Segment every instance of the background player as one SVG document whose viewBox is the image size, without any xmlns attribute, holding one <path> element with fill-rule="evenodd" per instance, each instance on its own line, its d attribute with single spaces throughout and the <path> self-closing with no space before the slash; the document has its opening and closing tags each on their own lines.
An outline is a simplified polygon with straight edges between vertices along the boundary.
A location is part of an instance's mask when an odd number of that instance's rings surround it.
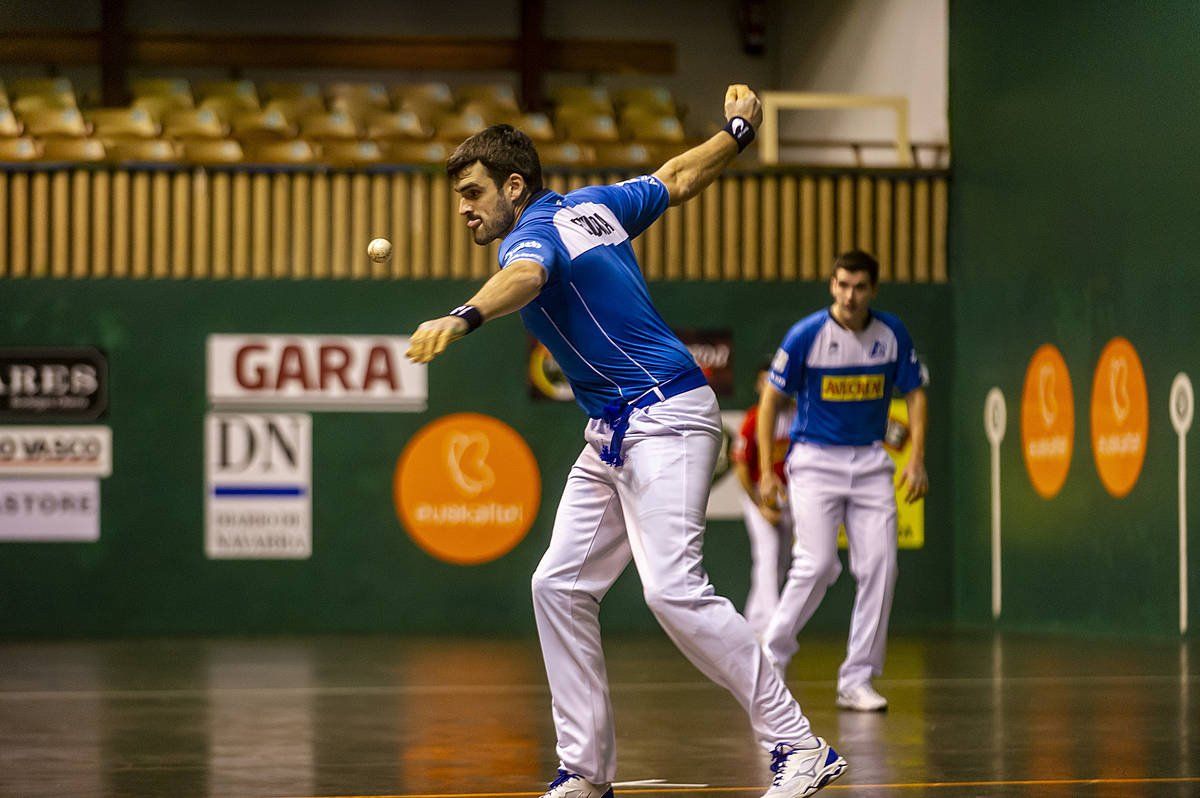
<svg viewBox="0 0 1200 798">
<path fill-rule="evenodd" d="M 762 640 L 769 621 L 775 610 L 791 561 L 792 539 L 792 521 L 790 509 L 769 507 L 763 504 L 759 492 L 759 474 L 758 443 L 756 437 L 758 408 L 757 403 L 748 409 L 733 447 L 731 458 L 735 472 L 744 492 L 741 500 L 751 551 L 751 579 L 744 614 L 757 636 Z M 785 481 L 784 464 L 789 445 L 789 435 L 795 414 L 794 404 L 788 397 L 780 405 L 774 433 L 771 457 L 774 470 L 781 481 Z M 756 372 L 755 395 L 760 398 L 765 389 L 770 366 L 765 361 Z"/>
<path fill-rule="evenodd" d="M 843 773 L 846 761 L 810 730 L 808 720 L 767 661 L 750 628 L 728 600 L 716 596 L 701 563 L 707 496 L 720 442 L 720 418 L 715 396 L 690 354 L 654 309 L 630 243 L 668 208 L 697 195 L 752 140 L 762 112 L 758 98 L 747 86 L 735 85 L 725 95 L 725 130 L 663 165 L 656 173 L 609 186 L 587 187 L 562 196 L 543 188 L 537 152 L 528 137 L 506 125 L 490 127 L 459 145 L 446 166 L 476 244 L 502 239 L 499 270 L 467 304 L 421 325 L 411 338 L 410 359 L 428 363 L 450 344 L 488 320 L 520 309 L 525 326 L 553 353 L 590 420 L 585 431 L 586 445 L 569 474 L 548 548 L 532 579 L 534 607 L 551 693 L 561 769 L 546 795 L 552 798 L 599 798 L 610 795 L 616 768 L 615 739 L 598 616 L 601 600 L 632 558 L 639 572 L 648 606 L 680 650 L 707 676 L 730 691 L 747 711 L 756 737 L 774 756 L 771 798 L 808 796 Z"/>
<path fill-rule="evenodd" d="M 797 649 L 797 636 L 841 571 L 836 542 L 839 525 L 845 523 L 850 549 L 850 566 L 857 584 L 846 658 L 838 672 L 838 707 L 869 712 L 886 708 L 888 702 L 870 684 L 883 670 L 887 629 L 897 570 L 897 529 L 893 463 L 882 446 L 893 388 L 903 394 L 907 402 L 912 444 L 911 457 L 901 477 L 910 503 L 925 495 L 928 485 L 924 459 L 927 412 L 922 370 L 907 330 L 897 317 L 869 308 L 878 291 L 878 262 L 865 252 L 853 251 L 837 257 L 830 283 L 833 305 L 803 319 L 791 328 L 772 362 L 768 388 L 760 397 L 758 424 L 761 497 L 768 506 L 779 506 L 783 486 L 770 466 L 769 448 L 783 395 L 795 395 L 798 406 L 787 463 L 788 489 L 795 527 L 793 563 L 778 606 L 766 633 L 765 648 L 781 674 Z"/>
</svg>

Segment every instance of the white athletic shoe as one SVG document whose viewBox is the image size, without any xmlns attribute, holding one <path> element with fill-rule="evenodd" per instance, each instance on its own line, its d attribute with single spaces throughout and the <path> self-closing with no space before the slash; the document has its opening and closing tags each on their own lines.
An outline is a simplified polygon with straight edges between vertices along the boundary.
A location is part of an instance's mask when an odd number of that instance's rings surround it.
<svg viewBox="0 0 1200 798">
<path fill-rule="evenodd" d="M 549 785 L 548 791 L 543 794 L 542 798 L 613 798 L 613 792 L 610 784 L 596 785 L 591 783 L 579 775 L 560 769 L 557 776 Z"/>
<path fill-rule="evenodd" d="M 882 711 L 887 709 L 888 703 L 887 699 L 877 692 L 868 682 L 848 689 L 839 691 L 836 702 L 837 707 L 848 710 L 866 712 Z"/>
<path fill-rule="evenodd" d="M 802 749 L 780 744 L 772 751 L 773 763 L 770 768 L 775 774 L 772 785 L 761 798 L 807 798 L 840 777 L 848 767 L 847 762 L 823 738 L 817 738 L 818 747 L 814 749 Z"/>
</svg>

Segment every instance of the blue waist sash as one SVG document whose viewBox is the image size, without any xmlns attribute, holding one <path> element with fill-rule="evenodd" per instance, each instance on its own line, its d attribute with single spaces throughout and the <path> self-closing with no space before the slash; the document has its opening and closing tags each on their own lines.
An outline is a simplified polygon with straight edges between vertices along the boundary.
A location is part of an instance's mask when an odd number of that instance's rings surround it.
<svg viewBox="0 0 1200 798">
<path fill-rule="evenodd" d="M 612 436 L 609 445 L 603 446 L 600 455 L 602 461 L 613 467 L 620 467 L 624 461 L 621 452 L 624 436 L 628 429 L 630 415 L 634 409 L 648 407 L 682 393 L 707 385 L 707 381 L 701 369 L 693 368 L 657 386 L 629 401 L 618 401 L 607 404 L 604 408 L 602 418 L 611 428 Z"/>
</svg>

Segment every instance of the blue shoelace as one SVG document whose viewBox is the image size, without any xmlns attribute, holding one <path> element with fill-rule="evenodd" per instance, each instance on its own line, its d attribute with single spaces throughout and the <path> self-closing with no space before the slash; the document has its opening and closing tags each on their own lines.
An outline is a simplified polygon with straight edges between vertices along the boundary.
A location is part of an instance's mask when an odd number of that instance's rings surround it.
<svg viewBox="0 0 1200 798">
<path fill-rule="evenodd" d="M 559 768 L 557 777 L 548 785 L 548 789 L 552 790 L 558 786 L 573 778 L 579 778 L 578 774 L 571 773 Z"/>
<path fill-rule="evenodd" d="M 772 786 L 777 786 L 782 782 L 784 768 L 788 759 L 797 749 L 783 744 L 779 744 L 772 750 L 771 755 L 773 760 L 770 769 L 775 775 L 772 782 Z"/>
</svg>

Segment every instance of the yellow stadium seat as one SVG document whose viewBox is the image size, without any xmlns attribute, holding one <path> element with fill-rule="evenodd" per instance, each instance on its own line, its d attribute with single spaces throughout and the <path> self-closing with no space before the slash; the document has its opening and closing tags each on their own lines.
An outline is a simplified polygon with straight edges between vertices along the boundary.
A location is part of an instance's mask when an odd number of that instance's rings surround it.
<svg viewBox="0 0 1200 798">
<path fill-rule="evenodd" d="M 235 116 L 232 121 L 232 133 L 234 137 L 245 141 L 254 140 L 281 140 L 293 138 L 296 133 L 296 128 L 282 113 L 276 110 L 269 111 L 246 111 Z"/>
<path fill-rule="evenodd" d="M 247 111 L 257 110 L 257 107 L 247 107 L 243 99 L 229 96 L 213 96 L 202 100 L 199 107 L 210 110 L 218 115 L 222 121 L 228 123 L 236 116 Z"/>
<path fill-rule="evenodd" d="M 444 142 L 432 141 L 423 142 L 398 140 L 384 144 L 383 151 L 386 161 L 393 163 L 428 165 L 444 165 L 450 154 L 450 149 Z"/>
<path fill-rule="evenodd" d="M 615 98 L 619 106 L 635 106 L 655 111 L 661 114 L 677 114 L 676 104 L 669 90 L 663 87 L 633 87 L 622 89 L 616 92 Z"/>
<path fill-rule="evenodd" d="M 595 154 L 591 147 L 573 142 L 551 142 L 543 144 L 539 143 L 537 147 L 540 162 L 544 166 L 573 166 L 588 165 L 594 162 Z"/>
<path fill-rule="evenodd" d="M 368 138 L 376 140 L 415 139 L 426 139 L 430 137 L 430 131 L 414 111 L 405 109 L 393 112 L 379 112 L 368 117 L 366 123 L 366 133 Z"/>
<path fill-rule="evenodd" d="M 357 139 L 359 135 L 358 127 L 353 119 L 346 113 L 339 111 L 328 113 L 322 113 L 310 115 L 303 118 L 300 123 L 300 135 L 307 139 L 319 141 L 337 140 L 350 141 Z"/>
<path fill-rule="evenodd" d="M 203 100 L 202 107 L 211 99 L 223 98 L 231 102 L 231 106 L 239 107 L 244 110 L 258 109 L 260 105 L 257 91 L 253 83 L 248 80 L 227 80 L 223 81 L 206 81 L 196 84 L 196 96 Z"/>
<path fill-rule="evenodd" d="M 23 126 L 9 107 L 0 107 L 0 138 L 11 138 L 20 136 L 23 130 Z"/>
<path fill-rule="evenodd" d="M 22 113 L 22 119 L 29 134 L 38 137 L 83 137 L 89 135 L 90 129 L 79 110 L 74 108 L 42 108 Z"/>
<path fill-rule="evenodd" d="M 160 134 L 160 128 L 148 111 L 142 108 L 104 108 L 91 110 L 85 113 L 85 119 L 92 124 L 96 136 L 105 139 L 128 138 L 155 138 Z"/>
<path fill-rule="evenodd" d="M 640 169 L 654 164 L 654 159 L 648 147 L 639 143 L 624 143 L 620 144 L 599 144 L 595 146 L 596 158 L 596 165 L 604 168 L 623 169 Z"/>
<path fill-rule="evenodd" d="M 77 109 L 77 104 L 73 95 L 27 95 L 15 98 L 11 107 L 19 116 L 29 112 L 47 109 Z"/>
<path fill-rule="evenodd" d="M 40 156 L 40 148 L 38 142 L 28 137 L 0 139 L 0 162 L 23 162 L 35 160 Z"/>
<path fill-rule="evenodd" d="M 190 163 L 198 165 L 216 165 L 241 163 L 244 159 L 243 149 L 239 142 L 230 139 L 210 140 L 196 140 L 183 141 L 182 146 L 184 159 Z"/>
<path fill-rule="evenodd" d="M 163 136 L 180 139 L 222 139 L 228 134 L 229 128 L 211 108 L 176 110 L 165 117 L 163 127 Z"/>
<path fill-rule="evenodd" d="M 637 114 L 623 117 L 621 128 L 627 139 L 647 143 L 668 143 L 681 142 L 686 139 L 685 132 L 678 118 L 671 116 L 653 116 Z"/>
<path fill-rule="evenodd" d="M 520 112 L 507 107 L 499 106 L 480 100 L 474 100 L 463 104 L 457 109 L 459 114 L 473 113 L 478 115 L 489 125 L 507 121 L 510 117 L 520 115 Z"/>
<path fill-rule="evenodd" d="M 108 160 L 120 163 L 128 162 L 151 163 L 176 163 L 180 161 L 180 154 L 178 146 L 173 142 L 162 139 L 127 139 L 111 141 L 107 144 Z"/>
<path fill-rule="evenodd" d="M 183 109 L 192 109 L 194 105 L 190 96 L 178 95 L 153 95 L 134 98 L 131 107 L 145 109 L 154 119 L 161 120 L 171 112 Z"/>
<path fill-rule="evenodd" d="M 324 163 L 337 166 L 359 166 L 380 163 L 385 159 L 380 145 L 373 141 L 328 141 L 321 145 L 320 160 Z"/>
<path fill-rule="evenodd" d="M 454 107 L 454 97 L 448 85 L 441 82 L 425 82 L 423 83 L 403 84 L 392 86 L 391 95 L 397 107 L 402 108 L 414 107 L 430 111 L 446 112 Z"/>
<path fill-rule="evenodd" d="M 324 101 L 320 96 L 310 97 L 281 98 L 270 100 L 263 108 L 267 111 L 280 111 L 289 122 L 296 123 L 305 117 L 312 115 L 325 113 Z"/>
<path fill-rule="evenodd" d="M 509 124 L 523 132 L 536 142 L 549 142 L 555 139 L 555 131 L 548 116 L 542 113 L 528 113 L 526 114 L 510 114 L 499 121 Z"/>
<path fill-rule="evenodd" d="M 192 97 L 191 85 L 187 79 L 179 78 L 137 78 L 130 81 L 131 94 L 136 98 L 145 97 L 186 97 L 190 106 Z"/>
<path fill-rule="evenodd" d="M 91 138 L 54 138 L 42 139 L 41 161 L 100 162 L 106 159 L 106 149 L 100 140 Z"/>
<path fill-rule="evenodd" d="M 317 83 L 309 81 L 292 82 L 268 81 L 261 84 L 261 95 L 268 100 L 302 100 L 307 99 L 316 100 L 318 105 L 323 107 L 324 103 L 321 90 Z"/>
<path fill-rule="evenodd" d="M 516 112 L 519 108 L 514 90 L 510 84 L 500 83 L 490 83 L 488 84 L 472 84 L 459 87 L 455 93 L 459 103 L 463 105 L 474 102 L 479 102 L 491 107 Z"/>
<path fill-rule="evenodd" d="M 306 141 L 298 140 L 265 142 L 247 145 L 246 156 L 246 161 L 250 163 L 267 164 L 302 164 L 311 163 L 317 160 L 317 153 L 312 144 Z"/>
<path fill-rule="evenodd" d="M 607 88 L 600 86 L 564 86 L 551 90 L 550 95 L 555 105 L 560 107 L 567 106 L 592 113 L 605 113 L 610 115 L 614 112 L 613 103 Z"/>
<path fill-rule="evenodd" d="M 11 79 L 7 84 L 8 93 L 13 97 L 17 98 L 25 96 L 48 96 L 70 97 L 73 103 L 75 95 L 74 89 L 70 80 L 64 77 L 46 78 L 25 77 Z"/>
<path fill-rule="evenodd" d="M 482 116 L 473 112 L 456 113 L 442 116 L 438 121 L 435 133 L 435 137 L 442 140 L 459 142 L 484 129 L 487 125 Z"/>
<path fill-rule="evenodd" d="M 603 114 L 575 113 L 568 113 L 561 109 L 556 116 L 557 128 L 565 138 L 581 142 L 615 142 L 619 140 L 619 133 L 615 120 L 611 116 Z"/>
<path fill-rule="evenodd" d="M 3 81 L 0 79 L 0 106 L 9 107 L 10 103 L 9 95 L 6 87 Z"/>
<path fill-rule="evenodd" d="M 371 108 L 378 109 L 386 109 L 390 107 L 390 101 L 387 90 L 383 84 L 371 82 L 364 83 L 341 82 L 329 84 L 326 88 L 330 108 L 343 110 Z"/>
</svg>

